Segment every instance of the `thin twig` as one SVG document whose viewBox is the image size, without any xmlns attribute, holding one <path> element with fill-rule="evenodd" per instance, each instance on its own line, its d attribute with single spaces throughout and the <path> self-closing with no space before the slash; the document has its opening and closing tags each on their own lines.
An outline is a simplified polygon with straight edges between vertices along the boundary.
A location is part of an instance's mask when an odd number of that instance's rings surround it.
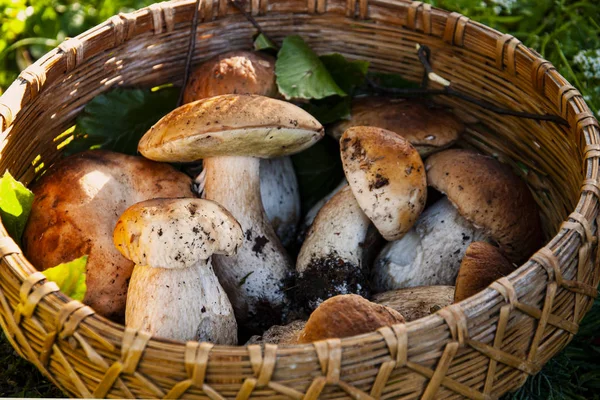
<svg viewBox="0 0 600 400">
<path fill-rule="evenodd" d="M 200 0 L 196 0 L 193 18 L 191 27 L 190 32 L 190 37 L 187 55 L 183 80 L 182 88 L 179 95 L 177 106 L 181 106 L 183 102 L 183 98 L 185 90 L 189 77 L 191 65 L 192 60 L 195 47 L 198 18 L 200 4 Z"/>
<path fill-rule="evenodd" d="M 259 34 L 261 34 L 266 37 L 269 41 L 275 45 L 277 44 L 262 30 L 262 29 L 258 22 L 254 19 L 252 15 L 246 11 L 243 5 L 239 1 L 235 0 L 230 0 L 230 1 L 245 17 L 251 24 L 255 27 Z"/>
<path fill-rule="evenodd" d="M 505 115 L 534 120 L 554 122 L 561 125 L 569 126 L 568 122 L 564 119 L 556 115 L 550 114 L 539 114 L 515 111 L 499 107 L 488 101 L 476 98 L 456 90 L 451 87 L 451 83 L 438 75 L 434 72 L 429 61 L 430 49 L 426 46 L 417 46 L 418 50 L 417 53 L 420 61 L 423 65 L 425 71 L 421 87 L 419 88 L 391 88 L 383 87 L 379 85 L 371 79 L 367 78 L 368 85 L 377 92 L 392 94 L 401 97 L 405 97 L 434 95 L 444 95 L 458 98 L 498 114 Z M 427 86 L 430 79 L 444 85 L 443 89 L 428 89 Z"/>
</svg>

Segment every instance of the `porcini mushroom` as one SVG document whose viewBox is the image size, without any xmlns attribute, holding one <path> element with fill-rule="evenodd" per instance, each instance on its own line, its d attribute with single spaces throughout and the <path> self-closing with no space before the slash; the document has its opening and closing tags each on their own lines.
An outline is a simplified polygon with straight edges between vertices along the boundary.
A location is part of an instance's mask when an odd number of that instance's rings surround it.
<svg viewBox="0 0 600 400">
<path fill-rule="evenodd" d="M 517 268 L 507 260 L 497 247 L 484 242 L 474 242 L 469 245 L 461 262 L 456 281 L 456 289 L 454 297 L 454 302 L 459 302 L 479 292 L 496 280 L 513 272 Z"/>
<path fill-rule="evenodd" d="M 338 140 L 345 131 L 352 127 L 359 126 L 371 126 L 385 129 L 396 133 L 402 136 L 416 148 L 419 154 L 423 157 L 451 146 L 458 138 L 464 129 L 464 124 L 455 116 L 442 108 L 430 106 L 423 102 L 413 99 L 400 99 L 372 96 L 355 98 L 352 103 L 351 118 L 340 122 L 329 128 L 327 132 Z"/>
<path fill-rule="evenodd" d="M 527 186 L 506 166 L 492 158 L 467 150 L 445 150 L 431 156 L 426 161 L 428 183 L 447 196 L 426 210 L 411 231 L 401 239 L 386 245 L 374 263 L 374 287 L 380 292 L 405 287 L 454 284 L 461 261 L 469 244 L 475 241 L 495 242 L 511 262 L 520 263 L 532 254 L 541 244 L 541 232 L 538 208 Z"/>
<path fill-rule="evenodd" d="M 371 299 L 375 303 L 380 304 L 398 311 L 408 322 L 430 315 L 447 306 L 453 303 L 453 299 L 456 287 L 452 286 L 435 285 L 437 286 L 421 286 L 395 290 L 377 294 Z"/>
<path fill-rule="evenodd" d="M 413 226 L 425 206 L 427 193 L 427 185 L 424 165 L 418 153 L 408 141 L 388 130 L 373 127 L 359 126 L 346 130 L 340 139 L 343 168 L 351 189 L 359 205 L 385 239 L 390 241 L 399 239 Z"/>
<path fill-rule="evenodd" d="M 312 145 L 322 137 L 323 129 L 319 122 L 303 110 L 287 102 L 259 96 L 241 95 L 223 95 L 186 104 L 164 117 L 145 134 L 138 146 L 139 151 L 148 158 L 161 161 L 195 161 L 202 158 L 205 170 L 204 196 L 221 204 L 229 210 L 240 223 L 244 231 L 245 239 L 237 254 L 231 257 L 215 256 L 213 261 L 216 273 L 232 301 L 238 321 L 247 321 L 249 329 L 272 325 L 277 322 L 286 300 L 284 283 L 291 270 L 291 262 L 268 222 L 261 200 L 259 178 L 260 158 L 280 157 L 298 152 Z"/>
<path fill-rule="evenodd" d="M 350 294 L 335 296 L 323 302 L 311 315 L 304 328 L 298 337 L 298 343 L 305 343 L 332 338 L 342 338 L 371 332 L 383 327 L 406 322 L 404 317 L 395 310 L 369 301 L 358 295 Z"/>
<path fill-rule="evenodd" d="M 214 254 L 233 255 L 242 244 L 243 234 L 240 225 L 228 211 L 215 202 L 199 199 L 156 199 L 138 203 L 128 208 L 120 217 L 114 229 L 114 244 L 122 255 L 135 263 L 129 287 L 126 314 L 126 326 L 141 329 L 161 337 L 183 341 L 196 340 L 224 344 L 237 344 L 237 326 L 231 304 L 213 271 L 210 258 Z"/>
<path fill-rule="evenodd" d="M 205 61 L 190 74 L 190 79 L 184 91 L 184 99 L 185 103 L 225 94 L 252 94 L 273 97 L 278 97 L 278 91 L 275 78 L 275 59 L 263 53 L 235 50 L 217 56 Z M 270 160 L 262 160 L 260 177 L 261 195 L 266 214 L 281 242 L 285 246 L 291 242 L 300 218 L 300 199 L 297 180 L 291 161 L 287 156 Z"/>
<path fill-rule="evenodd" d="M 122 256 L 114 247 L 112 241 L 113 228 L 119 216 L 130 206 L 138 202 L 158 197 L 193 197 L 190 178 L 166 164 L 157 163 L 139 157 L 99 150 L 81 152 L 66 158 L 51 166 L 41 178 L 30 187 L 35 196 L 30 216 L 23 235 L 24 253 L 36 268 L 43 270 L 85 255 L 89 255 L 86 268 L 87 291 L 83 302 L 91 307 L 99 314 L 117 321 L 124 319 L 128 281 L 135 265 Z"/>
<path fill-rule="evenodd" d="M 373 241 L 374 230 L 369 234 L 370 221 L 358 205 L 350 188 L 346 185 L 321 208 L 308 232 L 297 259 L 296 268 L 296 294 L 298 304 L 310 311 L 314 310 L 325 300 L 336 295 L 353 293 L 368 296 L 370 292 L 368 281 L 369 269 L 367 260 L 370 246 L 369 242 Z"/>
<path fill-rule="evenodd" d="M 270 97 L 275 97 L 279 94 L 275 79 L 275 59 L 267 54 L 240 50 L 236 50 L 224 53 L 205 61 L 191 72 L 189 81 L 184 92 L 184 103 L 188 103 L 202 99 L 225 94 L 255 94 Z"/>
</svg>

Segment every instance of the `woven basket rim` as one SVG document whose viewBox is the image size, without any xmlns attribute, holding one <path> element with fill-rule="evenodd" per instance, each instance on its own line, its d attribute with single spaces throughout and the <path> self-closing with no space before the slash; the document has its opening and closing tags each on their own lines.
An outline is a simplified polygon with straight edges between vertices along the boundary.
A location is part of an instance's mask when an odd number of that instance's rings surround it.
<svg viewBox="0 0 600 400">
<path fill-rule="evenodd" d="M 533 50 L 521 44 L 517 39 L 460 15 L 408 0 L 372 0 L 371 3 L 381 3 L 409 9 L 406 27 L 420 32 L 428 29 L 425 14 L 432 20 L 439 18 L 447 21 L 443 39 L 450 45 L 460 44 L 469 50 L 477 52 L 477 48 L 470 48 L 468 37 L 474 35 L 486 35 L 497 41 L 501 55 L 499 63 L 500 69 L 509 69 L 517 56 L 525 58 L 533 64 L 532 79 L 534 85 L 545 85 L 551 82 L 559 88 L 559 96 L 556 102 L 558 110 L 569 122 L 569 130 L 576 135 L 581 134 L 585 141 L 584 179 L 575 211 L 579 214 L 592 214 L 584 219 L 593 221 L 598 217 L 600 157 L 597 153 L 600 140 L 597 130 L 598 122 L 578 91 L 566 81 L 550 63 Z M 83 44 L 100 36 L 114 36 L 113 48 L 148 31 L 162 31 L 169 23 L 167 13 L 172 11 L 175 16 L 172 24 L 179 23 L 177 11 L 193 9 L 195 0 L 183 0 L 157 4 L 126 14 L 119 14 L 53 49 L 23 72 L 0 98 L 0 111 L 2 134 L 12 127 L 18 114 L 24 106 L 43 90 L 52 68 L 64 65 L 73 70 L 83 59 Z M 488 288 L 474 296 L 447 308 L 446 312 L 438 313 L 407 323 L 403 329 L 410 333 L 447 323 L 453 338 L 462 343 L 468 339 L 468 332 L 461 332 L 461 319 L 469 319 L 480 308 L 499 303 L 512 303 L 511 293 L 501 293 L 501 287 Z M 544 247 L 554 252 L 565 243 L 569 243 L 579 237 L 584 241 L 592 238 L 584 238 L 582 232 L 588 228 L 572 214 L 566 221 L 571 225 L 561 227 L 559 231 Z M 12 271 L 22 282 L 37 271 L 18 249 L 11 248 L 15 251 L 5 252 L 6 260 Z M 544 259 L 535 255 L 505 279 L 516 291 L 530 275 L 541 267 Z M 101 325 L 112 331 L 116 337 L 122 337 L 127 328 L 94 314 L 82 320 L 79 326 L 85 326 L 92 330 Z M 341 347 L 382 340 L 381 332 L 375 332 L 341 339 Z M 165 345 L 183 352 L 187 344 L 162 338 L 151 337 L 148 346 Z M 314 344 L 280 345 L 276 352 L 314 352 Z M 354 12 L 350 17 L 364 19 L 368 16 L 368 0 L 356 0 Z M 50 298 L 58 303 L 49 306 L 56 311 L 56 306 L 68 304 L 71 299 L 57 291 L 46 296 L 40 302 L 48 302 Z M 219 20 L 238 13 L 221 0 L 214 0 L 219 3 Z M 245 346 L 225 346 L 215 345 L 211 352 L 227 354 Z M 136 20 L 139 32 L 126 29 L 130 20 Z M 5 228 L 0 226 L 0 236 L 8 237 Z M 96 52 L 84 55 L 90 57 L 107 50 L 101 49 Z M 314 0 L 311 4 L 318 8 L 323 2 Z M 581 225 L 582 229 L 574 228 L 573 224 Z"/>
</svg>

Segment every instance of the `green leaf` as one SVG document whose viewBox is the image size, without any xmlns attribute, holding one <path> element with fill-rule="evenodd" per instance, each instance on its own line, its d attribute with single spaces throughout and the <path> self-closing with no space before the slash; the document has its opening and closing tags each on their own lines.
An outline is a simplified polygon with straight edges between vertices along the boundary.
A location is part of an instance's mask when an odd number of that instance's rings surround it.
<svg viewBox="0 0 600 400">
<path fill-rule="evenodd" d="M 277 48 L 276 44 L 274 43 L 267 37 L 264 34 L 260 33 L 256 38 L 254 41 L 254 49 L 257 51 L 272 50 L 276 50 Z"/>
<path fill-rule="evenodd" d="M 3 224 L 11 238 L 18 244 L 20 244 L 21 237 L 29 216 L 33 201 L 34 194 L 21 183 L 13 178 L 7 170 L 0 180 L 0 215 Z"/>
<path fill-rule="evenodd" d="M 75 300 L 82 301 L 86 293 L 87 288 L 86 283 L 86 268 L 88 257 L 89 256 L 85 255 L 69 262 L 60 264 L 52 268 L 46 269 L 43 273 L 47 279 L 55 282 L 63 293 Z"/>
<path fill-rule="evenodd" d="M 361 86 L 364 82 L 369 66 L 369 62 L 360 60 L 356 61 L 350 61 L 341 55 L 336 53 L 322 56 L 320 58 L 327 69 L 338 86 L 347 94 L 351 94 L 355 87 Z"/>
<path fill-rule="evenodd" d="M 291 157 L 298 180 L 303 213 L 306 213 L 315 203 L 326 195 L 338 185 L 343 178 L 344 174 L 341 163 L 339 145 L 336 140 L 326 135 L 324 138 L 306 150 Z"/>
<path fill-rule="evenodd" d="M 275 69 L 276 80 L 280 93 L 287 99 L 320 99 L 334 95 L 345 96 L 347 95 L 336 83 L 321 60 L 300 36 L 286 36 L 278 53 Z"/>
<path fill-rule="evenodd" d="M 92 148 L 99 148 L 111 150 L 133 155 L 137 154 L 137 145 L 140 139 L 147 130 L 161 118 L 176 107 L 179 89 L 172 87 L 168 87 L 157 90 L 143 89 L 116 89 L 96 97 L 86 105 L 83 111 L 78 118 L 73 141 L 64 148 L 67 155 Z"/>
<path fill-rule="evenodd" d="M 421 84 L 414 82 L 404 79 L 401 75 L 397 74 L 378 72 L 370 72 L 366 75 L 370 80 L 378 84 L 383 87 L 390 88 L 418 88 Z"/>
</svg>

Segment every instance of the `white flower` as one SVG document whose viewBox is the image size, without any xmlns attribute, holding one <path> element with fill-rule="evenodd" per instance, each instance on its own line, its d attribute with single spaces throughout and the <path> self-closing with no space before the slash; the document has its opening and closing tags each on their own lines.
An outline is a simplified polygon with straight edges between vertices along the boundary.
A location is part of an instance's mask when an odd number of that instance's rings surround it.
<svg viewBox="0 0 600 400">
<path fill-rule="evenodd" d="M 494 13 L 499 14 L 502 10 L 503 9 L 508 10 L 506 11 L 511 12 L 512 9 L 516 4 L 518 0 L 492 0 L 492 3 L 497 5 L 494 8 Z"/>
<path fill-rule="evenodd" d="M 600 79 L 600 48 L 595 50 L 582 50 L 578 53 L 577 53 L 573 59 L 573 62 L 578 65 L 587 79 Z"/>
</svg>

